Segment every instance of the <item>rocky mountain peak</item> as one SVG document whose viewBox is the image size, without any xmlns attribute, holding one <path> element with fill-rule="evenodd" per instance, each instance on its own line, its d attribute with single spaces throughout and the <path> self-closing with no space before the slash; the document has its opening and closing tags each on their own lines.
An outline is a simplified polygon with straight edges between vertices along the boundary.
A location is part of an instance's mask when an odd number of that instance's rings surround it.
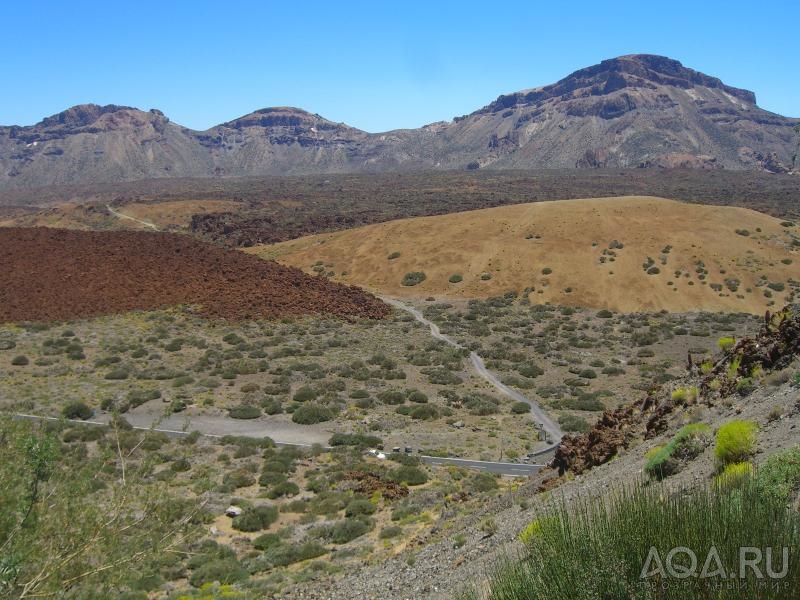
<svg viewBox="0 0 800 600">
<path fill-rule="evenodd" d="M 231 121 L 222 124 L 223 127 L 238 129 L 249 127 L 259 127 L 268 128 L 281 127 L 329 129 L 334 129 L 340 127 L 340 125 L 326 119 L 317 114 L 313 114 L 301 109 L 293 107 L 270 107 L 260 109 Z"/>
<path fill-rule="evenodd" d="M 654 90 L 660 87 L 672 87 L 686 90 L 698 87 L 717 89 L 747 104 L 755 106 L 756 102 L 755 94 L 750 91 L 726 85 L 719 79 L 683 66 L 679 61 L 662 56 L 646 54 L 633 54 L 605 60 L 596 65 L 576 71 L 556 83 L 538 88 L 501 96 L 497 100 L 473 114 L 491 113 L 521 105 L 533 105 L 552 99 L 568 100 L 583 97 L 608 95 L 626 88 L 642 88 Z"/>
</svg>

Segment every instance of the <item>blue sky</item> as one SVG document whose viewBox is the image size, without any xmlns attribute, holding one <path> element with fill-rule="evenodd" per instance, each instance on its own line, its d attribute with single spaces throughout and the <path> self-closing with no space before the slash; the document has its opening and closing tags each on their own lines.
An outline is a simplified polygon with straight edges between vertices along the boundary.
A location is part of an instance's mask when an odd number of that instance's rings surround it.
<svg viewBox="0 0 800 600">
<path fill-rule="evenodd" d="M 624 53 L 664 54 L 733 85 L 755 91 L 761 107 L 789 116 L 800 117 L 800 29 L 796 2 L 586 2 L 435 2 L 268 2 L 115 2 L 101 1 L 47 2 L 8 0 L 0 5 L 2 76 L 0 123 L 27 125 L 78 103 L 120 104 L 161 109 L 175 122 L 200 130 L 266 106 L 292 105 L 372 132 L 416 126 L 472 112 L 502 94 L 553 82 L 575 70 Z"/>
</svg>

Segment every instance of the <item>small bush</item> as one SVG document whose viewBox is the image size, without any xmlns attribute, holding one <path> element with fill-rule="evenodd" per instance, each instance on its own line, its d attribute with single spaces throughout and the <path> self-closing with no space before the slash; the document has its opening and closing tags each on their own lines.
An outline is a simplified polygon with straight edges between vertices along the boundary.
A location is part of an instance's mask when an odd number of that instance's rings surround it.
<svg viewBox="0 0 800 600">
<path fill-rule="evenodd" d="M 288 481 L 284 481 L 277 484 L 272 487 L 267 494 L 267 497 L 274 500 L 275 499 L 299 494 L 300 490 L 298 485 L 293 482 Z"/>
<path fill-rule="evenodd" d="M 200 588 L 205 584 L 218 582 L 222 585 L 228 585 L 248 579 L 249 573 L 234 559 L 228 558 L 226 559 L 213 559 L 204 563 L 192 572 L 189 578 L 189 583 L 196 588 Z"/>
<path fill-rule="evenodd" d="M 317 391 L 313 388 L 309 386 L 303 386 L 297 390 L 293 396 L 293 400 L 297 402 L 305 402 L 317 399 L 318 394 Z"/>
<path fill-rule="evenodd" d="M 329 440 L 330 446 L 346 446 L 369 447 L 378 447 L 383 445 L 383 440 L 376 436 L 357 434 L 334 433 Z"/>
<path fill-rule="evenodd" d="M 588 422 L 584 419 L 580 417 L 567 414 L 560 416 L 558 420 L 559 424 L 564 431 L 569 432 L 578 432 L 580 433 L 588 431 L 590 427 Z"/>
<path fill-rule="evenodd" d="M 469 489 L 475 492 L 483 493 L 495 490 L 499 488 L 496 478 L 492 475 L 488 473 L 474 473 L 467 481 L 465 485 Z"/>
<path fill-rule="evenodd" d="M 426 473 L 417 467 L 409 466 L 400 466 L 391 475 L 392 480 L 398 483 L 403 483 L 412 486 L 425 484 L 428 480 Z"/>
<path fill-rule="evenodd" d="M 761 495 L 776 500 L 785 505 L 800 493 L 800 444 L 772 455 L 758 467 L 755 477 L 755 485 Z"/>
<path fill-rule="evenodd" d="M 316 424 L 322 422 L 330 421 L 334 415 L 330 409 L 324 406 L 314 403 L 308 402 L 297 408 L 292 414 L 292 421 L 301 424 Z"/>
<path fill-rule="evenodd" d="M 68 419 L 77 419 L 86 420 L 92 417 L 93 413 L 92 409 L 88 407 L 85 403 L 78 401 L 67 404 L 62 410 L 63 416 Z"/>
<path fill-rule="evenodd" d="M 460 274 L 453 274 L 449 277 L 448 281 L 453 284 L 459 283 L 463 280 L 463 276 Z"/>
<path fill-rule="evenodd" d="M 740 462 L 746 462 L 753 453 L 755 449 L 756 434 L 757 428 L 756 424 L 750 421 L 738 420 L 733 420 L 721 426 L 718 431 L 716 437 L 715 455 L 719 463 L 724 466 L 730 464 Z"/>
<path fill-rule="evenodd" d="M 281 544 L 268 549 L 264 555 L 268 563 L 274 566 L 285 566 L 319 557 L 327 553 L 327 548 L 316 542 L 305 542 L 299 545 L 295 544 L 287 545 Z"/>
<path fill-rule="evenodd" d="M 26 366 L 29 364 L 29 360 L 25 355 L 19 355 L 14 357 L 11 361 L 11 365 L 16 366 Z"/>
<path fill-rule="evenodd" d="M 526 414 L 530 412 L 530 407 L 527 403 L 519 401 L 521 402 L 516 402 L 512 404 L 511 409 L 512 414 Z"/>
<path fill-rule="evenodd" d="M 394 260 L 400 257 L 401 255 L 401 253 L 397 251 L 390 253 L 387 258 L 389 259 L 387 260 Z"/>
<path fill-rule="evenodd" d="M 753 475 L 753 465 L 748 462 L 742 462 L 740 463 L 731 463 L 724 468 L 723 472 L 715 477 L 715 484 L 719 487 L 725 489 L 738 487 Z"/>
<path fill-rule="evenodd" d="M 345 517 L 354 517 L 362 515 L 371 515 L 376 512 L 377 508 L 373 503 L 366 499 L 360 499 L 356 498 L 350 502 L 345 509 Z"/>
<path fill-rule="evenodd" d="M 251 508 L 245 509 L 243 513 L 232 520 L 232 528 L 238 531 L 247 532 L 253 532 L 262 530 L 267 528 L 278 519 L 279 516 L 277 507 L 271 506 L 259 506 Z"/>
<path fill-rule="evenodd" d="M 229 409 L 229 417 L 236 419 L 241 419 L 245 420 L 258 418 L 261 414 L 261 410 L 256 406 L 247 404 L 249 405 L 240 405 Z"/>
<path fill-rule="evenodd" d="M 403 533 L 403 528 L 399 526 L 394 526 L 390 525 L 385 527 L 380 531 L 379 535 L 379 539 L 390 539 L 401 536 Z"/>
<path fill-rule="evenodd" d="M 718 338 L 717 345 L 722 351 L 726 352 L 730 350 L 735 344 L 735 338 L 727 336 L 725 337 Z"/>
<path fill-rule="evenodd" d="M 697 457 L 704 449 L 708 442 L 709 425 L 701 423 L 696 423 L 682 427 L 666 446 L 653 448 L 646 456 L 647 460 L 644 470 L 652 478 L 660 480 L 679 471 L 683 463 Z"/>
<path fill-rule="evenodd" d="M 273 547 L 278 546 L 281 542 L 281 538 L 278 534 L 272 533 L 267 533 L 259 536 L 253 540 L 253 546 L 258 550 L 263 551 Z"/>
<path fill-rule="evenodd" d="M 370 524 L 359 519 L 352 519 L 348 518 L 330 525 L 319 527 L 311 530 L 311 534 L 335 544 L 345 544 L 367 533 L 371 528 Z"/>
<path fill-rule="evenodd" d="M 401 284 L 408 287 L 417 285 L 423 282 L 426 278 L 425 272 L 410 272 L 406 273 L 402 279 Z"/>
<path fill-rule="evenodd" d="M 426 404 L 417 406 L 412 409 L 409 414 L 413 420 L 429 420 L 438 418 L 439 412 L 435 406 Z"/>
</svg>

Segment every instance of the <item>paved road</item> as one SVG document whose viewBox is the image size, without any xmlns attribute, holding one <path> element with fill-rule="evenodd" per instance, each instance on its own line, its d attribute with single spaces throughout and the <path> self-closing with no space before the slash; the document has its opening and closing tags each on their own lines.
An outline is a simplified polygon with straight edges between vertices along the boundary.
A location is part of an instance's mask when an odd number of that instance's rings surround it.
<svg viewBox="0 0 800 600">
<path fill-rule="evenodd" d="M 150 222 L 139 219 L 122 213 L 112 208 L 110 205 L 106 204 L 107 210 L 113 215 L 119 218 L 133 221 L 156 231 L 160 230 L 156 225 Z"/>
<path fill-rule="evenodd" d="M 275 429 L 258 420 L 246 421 L 239 421 L 224 417 L 203 416 L 187 418 L 173 416 L 159 422 L 157 427 L 145 423 L 142 415 L 125 414 L 125 418 L 136 430 L 160 432 L 174 438 L 186 436 L 193 431 L 199 431 L 204 437 L 218 439 L 226 435 L 240 435 L 246 437 L 271 437 L 278 446 L 289 446 L 310 447 L 317 442 L 327 449 L 327 444 L 318 442 L 319 432 L 308 431 L 300 435 L 291 432 L 293 442 L 283 441 L 270 435 Z M 537 472 L 544 465 L 492 462 L 453 458 L 447 458 L 418 455 L 421 460 L 427 464 L 434 466 L 452 465 L 464 468 L 477 469 L 512 477 L 529 476 Z M 65 419 L 68 423 L 90 426 L 104 426 L 108 424 L 108 415 L 102 415 L 93 420 L 88 421 Z M 12 417 L 17 420 L 48 421 L 61 421 L 61 418 L 26 414 L 16 414 Z"/>
<path fill-rule="evenodd" d="M 469 356 L 470 360 L 478 375 L 495 387 L 500 392 L 518 401 L 524 402 L 530 406 L 530 411 L 534 419 L 541 424 L 550 441 L 545 448 L 541 449 L 532 454 L 539 456 L 552 453 L 563 436 L 562 430 L 545 412 L 538 403 L 526 397 L 517 391 L 502 383 L 496 375 L 486 368 L 484 361 L 474 350 Z M 419 322 L 429 327 L 432 336 L 456 348 L 463 349 L 463 346 L 442 332 L 436 324 L 425 318 L 419 310 L 396 299 L 387 297 L 381 297 L 385 302 L 410 314 Z"/>
</svg>

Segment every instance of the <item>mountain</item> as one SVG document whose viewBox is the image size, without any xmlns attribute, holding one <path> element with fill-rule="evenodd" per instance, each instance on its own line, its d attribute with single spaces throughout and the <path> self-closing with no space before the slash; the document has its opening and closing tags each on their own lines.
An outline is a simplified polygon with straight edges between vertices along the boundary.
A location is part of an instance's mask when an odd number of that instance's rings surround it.
<svg viewBox="0 0 800 600">
<path fill-rule="evenodd" d="M 292 107 L 265 108 L 201 132 L 172 123 L 161 111 L 118 106 L 79 105 L 30 126 L 0 126 L 0 188 L 21 188 L 55 184 L 113 182 L 168 177 L 201 177 L 411 170 L 420 169 L 658 167 L 752 169 L 783 173 L 791 167 L 798 137 L 793 128 L 799 121 L 759 109 L 753 92 L 728 86 L 718 79 L 693 70 L 672 59 L 651 55 L 628 55 L 577 71 L 554 84 L 501 96 L 472 114 L 414 129 L 371 134 Z"/>
</svg>

